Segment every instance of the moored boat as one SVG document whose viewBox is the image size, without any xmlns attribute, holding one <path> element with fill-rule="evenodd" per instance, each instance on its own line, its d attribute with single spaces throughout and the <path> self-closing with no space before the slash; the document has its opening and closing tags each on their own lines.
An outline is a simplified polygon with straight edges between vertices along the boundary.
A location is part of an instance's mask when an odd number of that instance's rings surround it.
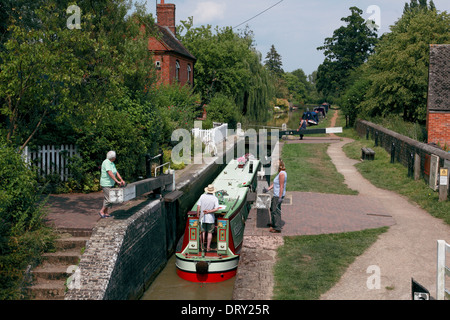
<svg viewBox="0 0 450 320">
<path fill-rule="evenodd" d="M 215 194 L 219 201 L 219 209 L 216 213 L 216 227 L 210 252 L 206 252 L 205 246 L 201 242 L 201 221 L 197 216 L 197 202 L 189 213 L 181 247 L 176 253 L 176 260 L 177 274 L 182 278 L 192 282 L 211 283 L 224 281 L 233 278 L 236 274 L 244 235 L 245 223 L 251 208 L 252 192 L 256 190 L 257 178 L 257 172 L 260 167 L 260 161 L 251 157 L 245 157 L 231 161 L 213 182 L 214 188 L 218 190 Z"/>
</svg>

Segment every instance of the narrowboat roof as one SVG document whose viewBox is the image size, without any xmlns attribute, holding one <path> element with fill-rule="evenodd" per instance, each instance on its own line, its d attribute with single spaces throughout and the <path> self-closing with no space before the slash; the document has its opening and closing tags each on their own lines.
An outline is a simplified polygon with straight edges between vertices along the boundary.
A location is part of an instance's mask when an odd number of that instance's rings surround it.
<svg viewBox="0 0 450 320">
<path fill-rule="evenodd" d="M 231 161 L 212 183 L 217 191 L 216 195 L 219 199 L 219 204 L 221 208 L 217 213 L 226 213 L 225 218 L 233 213 L 233 209 L 239 208 L 241 203 L 246 200 L 248 189 L 251 184 L 259 165 L 259 160 L 255 159 L 251 159 L 246 162 L 245 166 L 239 169 L 239 164 L 236 159 Z M 197 205 L 196 203 L 191 211 L 197 211 Z"/>
</svg>

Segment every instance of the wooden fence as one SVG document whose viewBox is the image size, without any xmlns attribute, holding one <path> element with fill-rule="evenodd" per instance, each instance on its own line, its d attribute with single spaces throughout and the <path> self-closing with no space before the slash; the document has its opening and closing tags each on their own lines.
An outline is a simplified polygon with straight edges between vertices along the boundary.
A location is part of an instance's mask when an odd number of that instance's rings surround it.
<svg viewBox="0 0 450 320">
<path fill-rule="evenodd" d="M 437 300 L 445 300 L 446 298 L 450 298 L 450 290 L 447 290 L 445 284 L 446 277 L 450 276 L 450 268 L 446 264 L 446 253 L 450 253 L 450 245 L 443 240 L 438 241 L 437 276 Z"/>
<path fill-rule="evenodd" d="M 70 175 L 68 164 L 70 158 L 78 154 L 76 146 L 72 145 L 63 145 L 59 146 L 41 146 L 36 149 L 32 149 L 26 146 L 23 151 L 22 156 L 27 163 L 36 167 L 41 175 L 46 176 L 53 174 L 56 174 L 60 176 L 61 181 L 67 181 Z"/>
</svg>

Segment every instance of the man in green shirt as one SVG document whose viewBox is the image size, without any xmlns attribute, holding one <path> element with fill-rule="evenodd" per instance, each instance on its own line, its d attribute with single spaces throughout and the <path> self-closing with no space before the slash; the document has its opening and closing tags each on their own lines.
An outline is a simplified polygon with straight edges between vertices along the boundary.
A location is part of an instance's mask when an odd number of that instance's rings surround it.
<svg viewBox="0 0 450 320">
<path fill-rule="evenodd" d="M 109 200 L 109 191 L 116 183 L 120 186 L 124 186 L 125 182 L 124 181 L 117 170 L 114 162 L 116 159 L 116 154 L 113 150 L 107 153 L 107 159 L 104 160 L 102 164 L 101 171 L 100 185 L 101 185 L 104 195 L 103 206 L 99 213 L 102 218 L 111 217 L 108 213 L 108 209 L 112 207 L 112 205 Z"/>
</svg>

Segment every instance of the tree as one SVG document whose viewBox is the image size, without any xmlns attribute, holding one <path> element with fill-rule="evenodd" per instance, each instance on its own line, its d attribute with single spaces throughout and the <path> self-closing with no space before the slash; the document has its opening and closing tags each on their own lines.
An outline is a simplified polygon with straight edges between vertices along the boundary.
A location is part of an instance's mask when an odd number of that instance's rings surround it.
<svg viewBox="0 0 450 320">
<path fill-rule="evenodd" d="M 291 100 L 297 103 L 304 104 L 310 99 L 309 95 L 312 89 L 311 84 L 307 81 L 307 77 L 302 69 L 298 69 L 291 72 L 285 73 L 283 77 L 287 85 L 287 86 Z"/>
<path fill-rule="evenodd" d="M 268 72 L 261 64 L 261 56 L 253 46 L 253 39 L 250 32 L 240 35 L 236 33 L 229 27 L 213 29 L 211 25 L 193 28 L 192 18 L 186 21 L 182 21 L 182 26 L 178 27 L 180 39 L 193 55 L 197 56 L 197 62 L 195 68 L 195 92 L 201 95 L 203 104 L 208 104 L 215 95 L 219 93 L 232 99 L 239 109 L 241 114 L 253 120 L 265 120 L 268 115 L 268 109 L 270 101 L 273 95 L 272 80 Z"/>
<path fill-rule="evenodd" d="M 282 60 L 281 56 L 276 50 L 274 45 L 272 45 L 270 51 L 267 53 L 265 63 L 265 67 L 276 77 L 281 77 L 284 72 L 282 68 Z"/>
<path fill-rule="evenodd" d="M 432 4 L 428 6 L 422 2 L 412 1 L 409 7 L 403 15 L 391 28 L 391 32 L 383 36 L 377 46 L 375 54 L 369 59 L 364 77 L 370 84 L 367 89 L 365 96 L 359 107 L 364 114 L 371 116 L 377 115 L 398 114 L 403 116 L 404 120 L 425 122 L 426 118 L 428 82 L 429 54 L 429 45 L 437 43 L 450 43 L 450 16 L 447 12 L 439 13 Z"/>
<path fill-rule="evenodd" d="M 23 298 L 24 271 L 30 264 L 34 267 L 41 254 L 50 246 L 53 239 L 50 230 L 44 227 L 43 219 L 45 212 L 41 194 L 38 190 L 35 172 L 25 163 L 14 147 L 4 141 L 4 137 L 0 137 L 0 178 L 1 182 L 0 188 L 0 300 L 15 300 Z"/>
<path fill-rule="evenodd" d="M 146 45 L 146 36 L 142 34 L 140 24 L 150 21 L 138 13 L 129 19 L 125 18 L 129 9 L 125 1 L 108 0 L 99 4 L 91 1 L 82 1 L 78 3 L 83 13 L 82 30 L 71 30 L 67 28 L 65 14 L 70 1 L 53 1 L 46 2 L 32 13 L 33 19 L 22 20 L 22 16 L 31 16 L 29 12 L 31 7 L 26 5 L 16 8 L 12 7 L 8 21 L 8 34 L 0 52 L 0 117 L 4 122 L 3 133 L 8 141 L 24 148 L 44 127 L 53 130 L 64 127 L 73 134 L 81 130 L 86 123 L 96 123 L 98 117 L 112 108 L 116 100 L 121 98 L 124 93 L 140 99 L 145 94 L 144 88 L 152 83 L 154 79 Z"/>
<path fill-rule="evenodd" d="M 350 7 L 351 15 L 340 19 L 347 24 L 335 30 L 332 38 L 326 38 L 323 46 L 316 48 L 324 51 L 325 59 L 323 63 L 319 66 L 317 76 L 317 89 L 324 94 L 327 98 L 337 97 L 344 92 L 348 84 L 348 78 L 351 72 L 364 63 L 373 51 L 374 47 L 377 42 L 377 33 L 368 26 L 362 16 L 363 11 L 356 7 Z"/>
</svg>

